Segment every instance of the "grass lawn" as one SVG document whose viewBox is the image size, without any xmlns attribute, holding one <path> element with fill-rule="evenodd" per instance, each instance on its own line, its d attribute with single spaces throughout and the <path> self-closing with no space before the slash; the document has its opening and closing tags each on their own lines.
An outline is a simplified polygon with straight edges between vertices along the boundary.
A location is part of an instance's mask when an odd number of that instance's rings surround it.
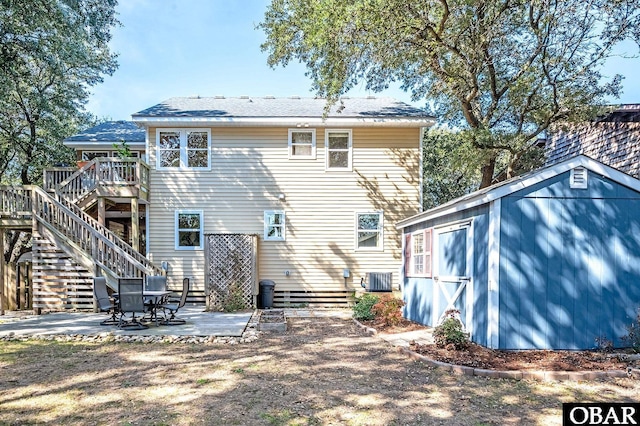
<svg viewBox="0 0 640 426">
<path fill-rule="evenodd" d="M 560 425 L 562 402 L 637 402 L 640 391 L 640 381 L 629 379 L 612 379 L 599 382 L 551 383 L 459 376 L 437 370 L 411 360 L 377 337 L 367 335 L 351 321 L 335 319 L 296 319 L 290 321 L 291 329 L 285 334 L 264 334 L 254 343 L 237 345 L 205 344 L 80 343 L 47 342 L 36 340 L 0 342 L 0 425 L 59 424 L 96 425 L 380 425 L 501 425 L 505 424 Z"/>
</svg>

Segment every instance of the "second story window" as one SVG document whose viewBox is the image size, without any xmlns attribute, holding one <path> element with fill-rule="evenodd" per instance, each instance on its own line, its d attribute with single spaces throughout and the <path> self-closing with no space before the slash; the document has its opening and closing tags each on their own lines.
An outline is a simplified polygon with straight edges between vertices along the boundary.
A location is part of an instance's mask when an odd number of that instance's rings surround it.
<svg viewBox="0 0 640 426">
<path fill-rule="evenodd" d="M 350 130 L 326 130 L 326 170 L 351 170 L 352 150 L 352 135 Z"/>
<path fill-rule="evenodd" d="M 290 129 L 288 135 L 289 157 L 291 159 L 316 159 L 316 134 L 314 129 L 304 130 Z"/>
<path fill-rule="evenodd" d="M 157 132 L 157 169 L 177 168 L 190 169 L 210 169 L 210 157 L 211 139 L 209 130 L 191 129 L 159 129 Z"/>
</svg>

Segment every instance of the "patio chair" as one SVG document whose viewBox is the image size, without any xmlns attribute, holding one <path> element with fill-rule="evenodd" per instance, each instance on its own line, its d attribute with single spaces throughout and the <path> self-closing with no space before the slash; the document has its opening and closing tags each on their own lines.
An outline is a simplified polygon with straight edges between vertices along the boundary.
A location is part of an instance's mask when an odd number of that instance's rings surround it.
<svg viewBox="0 0 640 426">
<path fill-rule="evenodd" d="M 100 325 L 116 325 L 120 322 L 117 317 L 118 309 L 114 298 L 108 295 L 106 280 L 104 277 L 93 277 L 93 293 L 97 303 L 100 312 L 106 312 L 111 314 L 111 316 L 100 323 Z"/>
<path fill-rule="evenodd" d="M 162 321 L 161 324 L 166 325 L 176 325 L 185 324 L 186 322 L 184 319 L 176 318 L 175 315 L 181 307 L 185 306 L 190 284 L 189 278 L 183 278 L 183 288 L 181 296 L 179 299 L 170 299 L 165 303 L 161 305 L 162 309 L 165 314 L 165 320 Z M 169 311 L 170 316 L 166 319 L 167 315 L 166 311 Z"/>
<path fill-rule="evenodd" d="M 120 317 L 118 325 L 119 328 L 127 328 L 146 329 L 148 326 L 140 322 L 135 313 L 144 314 L 145 310 L 143 291 L 144 282 L 142 278 L 118 278 L 118 285 Z M 127 312 L 131 314 L 131 318 L 127 320 L 126 316 Z"/>
<path fill-rule="evenodd" d="M 167 276 L 146 276 L 145 283 L 144 292 L 159 291 L 167 291 Z M 166 301 L 161 298 L 145 298 L 146 313 L 144 317 L 145 320 L 154 321 L 158 324 L 159 322 L 157 315 L 158 307 Z"/>
<path fill-rule="evenodd" d="M 145 283 L 145 290 L 150 291 L 165 291 L 167 284 L 167 276 L 147 276 Z"/>
</svg>

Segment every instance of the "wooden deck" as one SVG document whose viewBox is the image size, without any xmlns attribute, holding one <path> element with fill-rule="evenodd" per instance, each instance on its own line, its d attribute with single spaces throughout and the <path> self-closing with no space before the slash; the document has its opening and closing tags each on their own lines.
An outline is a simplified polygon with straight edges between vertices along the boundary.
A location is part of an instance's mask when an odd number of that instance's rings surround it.
<svg viewBox="0 0 640 426">
<path fill-rule="evenodd" d="M 33 234 L 33 309 L 93 309 L 92 283 L 91 278 L 97 274 L 104 275 L 111 286 L 115 287 L 118 277 L 143 277 L 147 275 L 160 275 L 163 271 L 149 261 L 133 247 L 124 241 L 104 226 L 104 209 L 108 199 L 131 198 L 132 215 L 138 215 L 138 200 L 149 200 L 149 166 L 137 159 L 96 158 L 80 169 L 70 168 L 54 168 L 45 171 L 43 188 L 36 186 L 0 186 L 0 229 L 25 231 Z M 97 219 L 90 215 L 86 210 L 98 204 Z M 5 287 L 4 283 L 0 282 L 0 297 Z M 0 279 L 5 265 L 0 263 Z"/>
</svg>

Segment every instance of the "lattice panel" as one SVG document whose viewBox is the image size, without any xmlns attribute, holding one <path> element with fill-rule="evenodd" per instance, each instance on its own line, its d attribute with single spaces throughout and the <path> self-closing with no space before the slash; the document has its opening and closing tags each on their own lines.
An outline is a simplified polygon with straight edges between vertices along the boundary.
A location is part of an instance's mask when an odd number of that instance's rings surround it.
<svg viewBox="0 0 640 426">
<path fill-rule="evenodd" d="M 206 284 L 209 309 L 214 311 L 227 310 L 231 307 L 238 309 L 253 308 L 256 258 L 255 258 L 257 239 L 255 235 L 239 234 L 211 234 L 206 236 L 206 255 L 208 268 Z"/>
</svg>

